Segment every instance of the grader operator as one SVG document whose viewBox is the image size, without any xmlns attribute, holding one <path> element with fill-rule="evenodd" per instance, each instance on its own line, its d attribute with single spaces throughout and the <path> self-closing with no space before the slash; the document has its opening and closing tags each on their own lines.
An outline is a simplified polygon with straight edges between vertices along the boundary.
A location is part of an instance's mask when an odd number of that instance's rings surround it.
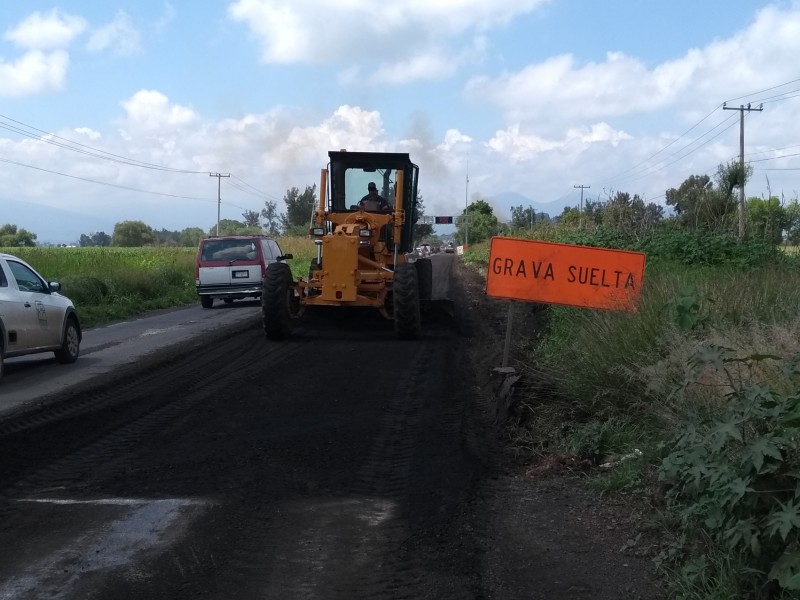
<svg viewBox="0 0 800 600">
<path fill-rule="evenodd" d="M 393 320 L 396 334 L 400 339 L 417 339 L 421 332 L 420 305 L 432 297 L 432 265 L 429 258 L 421 258 L 415 251 L 413 226 L 416 220 L 418 169 L 406 153 L 383 153 L 330 151 L 328 168 L 321 171 L 319 206 L 315 210 L 310 234 L 316 246 L 316 258 L 312 260 L 307 279 L 294 281 L 289 266 L 282 262 L 270 264 L 263 279 L 261 300 L 263 326 L 267 338 L 275 340 L 285 339 L 290 333 L 292 320 L 301 316 L 306 309 L 313 306 L 362 307 L 378 309 L 386 318 Z"/>
</svg>

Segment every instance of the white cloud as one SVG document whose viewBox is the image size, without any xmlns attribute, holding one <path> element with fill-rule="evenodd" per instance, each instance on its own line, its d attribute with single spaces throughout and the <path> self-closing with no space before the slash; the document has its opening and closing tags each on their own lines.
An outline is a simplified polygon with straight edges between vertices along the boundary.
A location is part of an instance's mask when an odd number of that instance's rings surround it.
<svg viewBox="0 0 800 600">
<path fill-rule="evenodd" d="M 451 0 L 445 3 L 422 0 L 401 0 L 377 7 L 373 0 L 291 0 L 237 0 L 229 6 L 229 15 L 233 20 L 245 23 L 261 46 L 261 59 L 267 63 L 357 63 L 370 66 L 367 70 L 375 69 L 374 80 L 394 83 L 448 76 L 457 69 L 465 54 L 464 45 L 471 54 L 482 49 L 486 43 L 481 33 L 493 28 L 502 27 L 515 17 L 528 13 L 549 0 Z M 359 70 L 346 66 L 343 81 L 351 81 Z M 474 37 L 474 42 L 465 44 L 461 38 L 466 35 Z"/>
<path fill-rule="evenodd" d="M 12 97 L 36 93 L 48 90 L 58 90 L 64 87 L 67 72 L 69 65 L 69 56 L 65 51 L 59 50 L 48 52 L 33 50 L 26 53 L 14 62 L 6 62 L 0 58 L 0 96 L 7 96 Z"/>
<path fill-rule="evenodd" d="M 354 151 L 389 151 L 384 138 L 385 134 L 380 116 L 377 111 L 369 111 L 356 107 L 345 105 L 338 108 L 335 113 L 318 125 L 291 128 L 283 141 L 275 139 L 276 144 L 269 147 L 265 154 L 265 160 L 271 169 L 280 169 L 303 164 L 324 163 L 328 150 L 345 148 Z"/>
<path fill-rule="evenodd" d="M 172 129 L 193 123 L 200 117 L 190 108 L 171 103 L 165 95 L 155 90 L 140 90 L 129 99 L 121 103 L 127 114 L 127 125 L 129 129 L 147 131 L 161 131 L 165 129 Z"/>
<path fill-rule="evenodd" d="M 448 129 L 445 134 L 443 142 L 438 145 L 437 149 L 444 153 L 450 152 L 461 145 L 468 144 L 473 141 L 471 137 L 462 133 L 456 129 Z"/>
<path fill-rule="evenodd" d="M 164 11 L 157 21 L 154 23 L 153 27 L 156 33 L 160 34 L 164 33 L 169 26 L 174 20 L 177 14 L 177 13 L 174 7 L 171 3 L 167 2 L 164 7 Z"/>
<path fill-rule="evenodd" d="M 114 19 L 109 23 L 93 31 L 87 43 L 87 49 L 92 52 L 98 52 L 111 48 L 114 53 L 119 56 L 129 56 L 141 51 L 140 34 L 131 21 L 130 17 L 123 11 L 118 11 Z"/>
<path fill-rule="evenodd" d="M 794 65 L 794 57 L 800 55 L 800 7 L 781 9 L 776 6 L 768 6 L 760 11 L 750 26 L 725 40 L 716 41 L 701 49 L 691 49 L 682 57 L 662 63 L 651 69 L 640 59 L 617 52 L 609 52 L 604 62 L 579 64 L 572 55 L 563 54 L 498 77 L 475 77 L 466 85 L 465 95 L 483 103 L 487 102 L 502 109 L 510 121 L 526 120 L 543 122 L 576 118 L 595 119 L 649 112 L 668 106 L 699 105 L 711 107 L 721 104 L 720 89 L 748 93 L 784 79 L 789 64 Z"/>
<path fill-rule="evenodd" d="M 38 11 L 33 13 L 21 22 L 5 31 L 3 38 L 26 50 L 23 54 L 17 58 L 10 60 L 0 57 L 0 96 L 13 97 L 39 93 L 45 91 L 63 89 L 70 61 L 66 49 L 76 37 L 82 34 L 86 27 L 84 18 L 62 13 L 56 8 L 44 13 Z"/>
<path fill-rule="evenodd" d="M 92 141 L 96 141 L 102 137 L 101 133 L 93 129 L 86 127 L 79 127 L 74 129 L 76 133 L 85 137 Z"/>
<path fill-rule="evenodd" d="M 87 25 L 85 19 L 67 14 L 62 14 L 57 8 L 44 13 L 37 11 L 33 13 L 15 27 L 6 30 L 4 38 L 23 48 L 43 50 L 57 49 L 66 47 L 85 30 Z"/>
</svg>

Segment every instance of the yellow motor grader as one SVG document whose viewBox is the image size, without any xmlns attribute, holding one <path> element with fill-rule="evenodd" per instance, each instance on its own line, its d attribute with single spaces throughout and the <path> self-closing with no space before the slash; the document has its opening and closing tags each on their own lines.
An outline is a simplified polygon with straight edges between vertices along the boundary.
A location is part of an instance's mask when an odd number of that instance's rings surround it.
<svg viewBox="0 0 800 600">
<path fill-rule="evenodd" d="M 311 262 L 307 278 L 295 281 L 286 262 L 270 263 L 263 278 L 261 301 L 263 326 L 267 338 L 277 340 L 286 338 L 290 334 L 292 320 L 302 315 L 308 307 L 325 306 L 374 308 L 393 321 L 396 333 L 400 339 L 417 339 L 421 332 L 420 305 L 432 298 L 432 265 L 430 259 L 419 257 L 415 250 L 413 232 L 416 215 L 418 168 L 406 153 L 349 152 L 342 150 L 329 152 L 329 164 L 321 173 L 319 204 L 315 211 L 310 234 L 316 246 L 316 257 Z"/>
</svg>

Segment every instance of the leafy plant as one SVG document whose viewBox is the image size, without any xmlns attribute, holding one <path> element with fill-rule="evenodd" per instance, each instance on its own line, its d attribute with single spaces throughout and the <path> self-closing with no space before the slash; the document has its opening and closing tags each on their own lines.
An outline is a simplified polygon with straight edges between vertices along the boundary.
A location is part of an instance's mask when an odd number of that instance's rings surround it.
<svg viewBox="0 0 800 600">
<path fill-rule="evenodd" d="M 800 591 L 800 418 L 800 392 L 784 393 L 755 382 L 749 376 L 756 365 L 762 361 L 779 360 L 776 356 L 754 354 L 738 358 L 730 349 L 711 345 L 697 353 L 690 362 L 691 372 L 683 386 L 697 385 L 709 369 L 723 375 L 724 385 L 729 389 L 726 408 L 720 418 L 687 422 L 670 446 L 660 468 L 661 479 L 668 485 L 667 500 L 677 511 L 688 532 L 698 527 L 713 545 L 742 560 L 747 568 L 735 571 L 740 591 L 761 589 L 761 595 Z M 800 359 L 798 354 L 782 368 L 782 374 L 791 381 L 796 381 Z"/>
<path fill-rule="evenodd" d="M 708 321 L 708 314 L 702 310 L 700 294 L 695 286 L 681 288 L 678 293 L 674 304 L 676 321 L 677 325 L 684 331 L 692 331 L 705 326 Z M 713 302 L 712 298 L 704 298 L 708 302 Z"/>
</svg>

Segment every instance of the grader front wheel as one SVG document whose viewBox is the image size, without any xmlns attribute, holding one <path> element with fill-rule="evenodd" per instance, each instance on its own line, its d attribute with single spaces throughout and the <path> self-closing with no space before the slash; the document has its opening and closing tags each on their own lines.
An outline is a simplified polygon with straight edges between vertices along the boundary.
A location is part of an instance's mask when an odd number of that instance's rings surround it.
<svg viewBox="0 0 800 600">
<path fill-rule="evenodd" d="M 289 266 L 285 263 L 273 263 L 268 266 L 262 285 L 261 303 L 263 327 L 267 338 L 273 340 L 282 340 L 289 336 L 291 328 L 291 304 L 294 292 L 291 285 L 292 281 L 292 275 Z"/>
<path fill-rule="evenodd" d="M 393 291 L 392 289 L 395 332 L 400 339 L 417 339 L 421 333 L 420 305 L 417 270 L 413 264 L 404 263 L 397 266 L 394 274 Z"/>
</svg>

